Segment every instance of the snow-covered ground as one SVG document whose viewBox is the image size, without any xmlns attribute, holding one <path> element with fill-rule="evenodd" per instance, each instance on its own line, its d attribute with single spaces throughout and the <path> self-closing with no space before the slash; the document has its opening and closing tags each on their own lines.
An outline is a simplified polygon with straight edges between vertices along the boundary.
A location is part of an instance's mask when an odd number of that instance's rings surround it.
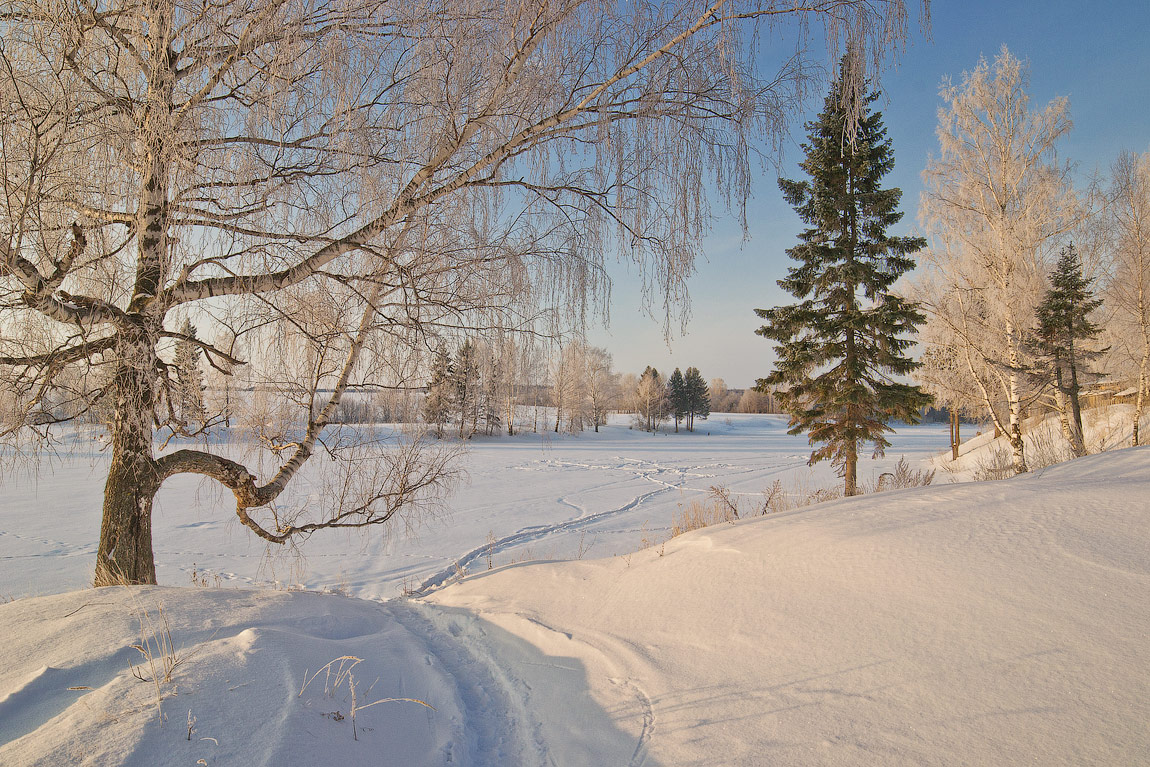
<svg viewBox="0 0 1150 767">
<path fill-rule="evenodd" d="M 747 416 L 683 439 L 617 430 L 539 445 L 539 438 L 481 444 L 472 451 L 472 479 L 450 521 L 413 542 L 394 541 L 389 557 L 412 559 L 408 573 L 425 583 L 492 532 L 498 541 L 490 572 L 483 554 L 471 563 L 468 576 L 418 598 L 378 602 L 323 594 L 229 588 L 106 588 L 0 603 L 0 764 L 263 765 L 373 764 L 396 765 L 1130 764 L 1150 761 L 1150 448 L 1116 450 L 1001 482 L 946 484 L 848 499 L 699 530 L 635 552 L 641 537 L 658 540 L 677 504 L 718 482 L 750 494 L 802 462 L 803 444 L 770 419 Z M 0 591 L 28 591 L 25 572 L 86 571 L 91 554 L 69 512 L 99 521 L 80 496 L 99 486 L 73 464 L 70 486 L 51 491 L 40 481 L 41 514 L 23 523 L 4 509 Z M 259 554 L 236 553 L 241 534 L 173 512 L 176 498 L 167 490 L 157 539 L 162 579 L 183 587 L 181 554 L 223 544 L 219 562 L 242 585 Z M 349 588 L 362 595 L 385 594 L 371 579 L 396 577 L 383 552 L 353 548 L 342 563 Z M 179 662 L 166 683 L 142 682 L 152 671 L 139 651 L 141 618 L 147 640 L 168 626 Z M 887 461 L 920 459 L 945 447 L 946 425 L 906 430 Z M 311 554 L 303 582 L 320 584 L 337 569 L 327 557 Z M 346 675 L 316 670 L 345 655 L 364 659 Z M 515 562 L 529 547 L 560 562 Z M 595 544 L 582 560 L 572 559 L 579 539 L 595 535 Z"/>
<path fill-rule="evenodd" d="M 188 474 L 167 481 L 157 499 L 153 522 L 158 581 L 165 585 L 190 585 L 192 570 L 212 583 L 253 586 L 294 585 L 313 590 L 335 590 L 366 598 L 388 598 L 454 577 L 461 567 L 473 573 L 493 565 L 527 560 L 605 557 L 635 551 L 643 541 L 665 538 L 677 509 L 716 484 L 756 497 L 778 477 L 788 486 L 812 488 L 840 483 L 826 463 L 809 470 L 805 464 L 810 452 L 805 437 L 787 435 L 785 417 L 717 414 L 692 433 L 652 434 L 631 430 L 623 417 L 597 434 L 589 430 L 578 435 L 532 434 L 473 439 L 465 463 L 469 478 L 451 500 L 451 512 L 441 519 L 425 520 L 412 537 L 401 530 L 386 538 L 381 532 L 316 534 L 297 551 L 265 545 L 237 522 L 232 503 L 210 482 Z M 0 597 L 58 593 L 90 584 L 100 523 L 102 489 L 108 457 L 88 438 L 40 469 L 38 477 L 18 472 L 0 479 Z M 860 478 L 867 479 L 887 470 L 903 456 L 913 464 L 947 448 L 947 425 L 900 427 L 884 460 L 860 462 Z M 291 485 L 285 504 L 322 502 L 309 496 L 315 483 L 306 474 Z"/>
</svg>

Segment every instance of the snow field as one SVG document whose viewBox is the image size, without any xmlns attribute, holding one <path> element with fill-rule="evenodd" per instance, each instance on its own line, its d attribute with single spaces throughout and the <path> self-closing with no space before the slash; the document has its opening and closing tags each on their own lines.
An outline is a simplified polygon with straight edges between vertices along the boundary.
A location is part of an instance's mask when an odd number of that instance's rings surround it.
<svg viewBox="0 0 1150 767">
<path fill-rule="evenodd" d="M 462 571 L 475 572 L 516 561 L 606 557 L 631 553 L 647 541 L 666 539 L 676 510 L 718 484 L 754 499 L 775 480 L 809 488 L 840 483 L 826 463 L 808 470 L 806 437 L 787 436 L 785 417 L 716 414 L 694 433 L 652 434 L 630 430 L 622 417 L 600 432 L 575 435 L 527 434 L 473 440 L 464 462 L 469 478 L 450 500 L 451 513 L 440 519 L 413 520 L 410 532 L 402 525 L 360 533 L 323 531 L 297 549 L 265 545 L 237 522 L 230 498 L 210 482 L 188 474 L 169 479 L 157 497 L 153 519 L 158 580 L 162 585 L 190 585 L 193 571 L 210 584 L 330 590 L 366 598 L 389 598 L 442 585 Z M 18 473 L 0 478 L 0 595 L 20 596 L 57 593 L 89 585 L 99 528 L 106 457 L 90 439 L 39 470 L 39 477 Z M 904 455 L 913 465 L 946 448 L 946 425 L 901 426 L 885 459 L 859 463 L 862 480 L 889 469 Z M 281 501 L 286 505 L 320 503 L 322 458 L 318 454 Z"/>
</svg>

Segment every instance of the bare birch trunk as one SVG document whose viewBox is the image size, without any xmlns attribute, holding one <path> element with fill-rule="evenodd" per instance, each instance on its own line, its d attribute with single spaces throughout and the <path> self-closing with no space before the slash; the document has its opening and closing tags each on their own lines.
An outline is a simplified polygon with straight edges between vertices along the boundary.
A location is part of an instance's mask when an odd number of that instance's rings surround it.
<svg viewBox="0 0 1150 767">
<path fill-rule="evenodd" d="M 1147 386 L 1147 365 L 1150 358 L 1150 347 L 1147 347 L 1141 361 L 1135 408 L 1133 416 L 1133 430 L 1132 443 L 1135 447 L 1139 446 L 1139 425 L 1142 417 L 1144 405 L 1145 393 Z"/>
<path fill-rule="evenodd" d="M 123 363 L 113 382 L 115 414 L 111 429 L 112 443 L 112 458 L 105 486 L 102 522 L 95 569 L 94 586 L 121 584 L 156 584 L 151 531 L 151 516 L 153 500 L 161 482 L 152 453 L 152 408 L 154 401 L 150 370 L 141 366 L 149 362 L 151 348 L 146 333 L 136 329 L 133 347 L 124 357 L 137 360 L 137 364 Z"/>
<path fill-rule="evenodd" d="M 1135 408 L 1133 416 L 1132 433 L 1132 445 L 1136 447 L 1140 445 L 1139 428 L 1140 422 L 1142 418 L 1147 387 L 1147 372 L 1150 365 L 1150 327 L 1146 322 L 1147 313 L 1145 309 L 1144 297 L 1140 285 L 1138 299 L 1138 304 L 1141 326 L 1143 351 L 1139 366 L 1139 372 Z"/>
</svg>

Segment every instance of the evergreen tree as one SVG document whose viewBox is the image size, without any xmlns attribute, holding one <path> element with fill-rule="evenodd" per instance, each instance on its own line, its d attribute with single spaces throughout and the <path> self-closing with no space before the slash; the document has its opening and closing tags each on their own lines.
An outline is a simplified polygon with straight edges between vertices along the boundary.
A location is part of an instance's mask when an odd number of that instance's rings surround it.
<svg viewBox="0 0 1150 767">
<path fill-rule="evenodd" d="M 800 166 L 810 178 L 805 181 L 779 179 L 780 189 L 808 227 L 799 235 L 800 243 L 786 252 L 797 263 L 778 284 L 800 301 L 794 305 L 754 310 L 767 323 L 755 332 L 778 343 L 776 369 L 756 384 L 759 391 L 774 391 L 783 409 L 790 415 L 790 434 L 808 433 L 810 445 L 822 445 L 811 453 L 810 464 L 829 458 L 845 480 L 845 495 L 857 494 L 857 460 L 860 446 L 871 442 L 878 457 L 889 444 L 885 436 L 893 419 L 917 422 L 919 409 L 929 403 L 931 397 L 918 387 L 896 381 L 919 365 L 904 354 L 917 325 L 924 319 L 917 306 L 890 293 L 891 285 L 915 264 L 911 256 L 926 245 L 921 237 L 891 237 L 885 231 L 900 220 L 900 189 L 882 189 L 879 182 L 893 168 L 893 152 L 879 113 L 868 110 L 878 94 L 864 95 L 853 143 L 846 132 L 851 104 L 844 104 L 836 81 L 817 119 L 807 125 L 806 159 Z"/>
<path fill-rule="evenodd" d="M 1101 306 L 1103 302 L 1094 298 L 1090 280 L 1084 278 L 1081 261 L 1072 243 L 1061 251 L 1059 260 L 1050 279 L 1051 286 L 1043 301 L 1036 309 L 1037 327 L 1037 344 L 1041 360 L 1053 381 L 1061 410 L 1065 414 L 1069 405 L 1069 418 L 1064 417 L 1073 454 L 1077 457 L 1085 456 L 1086 452 L 1083 435 L 1079 397 L 1079 369 L 1083 363 L 1097 356 L 1099 352 L 1086 350 L 1082 345 L 1099 335 L 1101 328 L 1090 321 L 1089 314 Z"/>
<path fill-rule="evenodd" d="M 175 354 L 176 389 L 174 403 L 181 429 L 186 429 L 190 423 L 203 423 L 206 414 L 204 400 L 205 388 L 199 362 L 200 349 L 196 342 L 196 330 L 187 318 L 181 330 L 182 337 L 177 340 Z"/>
<path fill-rule="evenodd" d="M 499 359 L 493 350 L 490 350 L 483 372 L 482 381 L 482 411 L 486 434 L 490 436 L 500 429 L 502 424 L 499 408 L 499 392 L 503 385 L 502 378 L 502 370 Z"/>
<path fill-rule="evenodd" d="M 452 371 L 452 379 L 455 397 L 455 403 L 460 416 L 459 436 L 461 439 L 475 433 L 478 427 L 479 398 L 479 373 L 476 348 L 469 338 L 458 349 Z M 471 419 L 470 431 L 467 431 L 467 420 Z"/>
<path fill-rule="evenodd" d="M 685 375 L 685 383 L 687 406 L 687 429 L 693 432 L 695 419 L 705 420 L 710 415 L 710 393 L 707 385 L 697 368 L 689 366 Z"/>
<path fill-rule="evenodd" d="M 453 406 L 453 380 L 450 358 L 442 341 L 433 356 L 428 392 L 423 405 L 423 414 L 426 422 L 435 425 L 437 438 L 442 438 L 444 434 L 444 425 L 450 417 Z"/>
<path fill-rule="evenodd" d="M 683 376 L 679 368 L 675 368 L 667 384 L 667 400 L 670 412 L 675 424 L 675 432 L 678 432 L 679 423 L 687 417 L 689 404 L 687 390 Z"/>
</svg>

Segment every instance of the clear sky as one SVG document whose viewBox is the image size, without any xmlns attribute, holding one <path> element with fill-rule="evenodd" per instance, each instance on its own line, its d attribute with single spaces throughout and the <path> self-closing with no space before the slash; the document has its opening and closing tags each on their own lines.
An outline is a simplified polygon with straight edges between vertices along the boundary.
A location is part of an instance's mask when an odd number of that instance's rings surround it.
<svg viewBox="0 0 1150 767">
<path fill-rule="evenodd" d="M 1150 0 L 1104 0 L 1097 2 L 997 0 L 935 0 L 932 7 L 932 39 L 925 38 L 917 26 L 917 7 L 906 49 L 888 67 L 880 79 L 884 97 L 877 103 L 893 143 L 896 165 L 885 181 L 903 190 L 904 221 L 899 233 L 915 230 L 922 172 L 929 154 L 938 152 L 936 134 L 939 84 L 948 75 L 956 82 L 984 56 L 991 61 L 1004 43 L 1015 56 L 1029 63 L 1031 106 L 1040 107 L 1056 96 L 1068 96 L 1075 129 L 1060 143 L 1060 158 L 1074 162 L 1080 179 L 1096 171 L 1106 173 L 1120 150 L 1150 151 Z M 637 281 L 620 266 L 614 273 L 610 328 L 590 328 L 590 341 L 613 352 L 616 370 L 639 373 L 648 363 L 666 374 L 676 367 L 697 366 L 705 378 L 722 377 L 730 387 L 746 387 L 772 369 L 772 343 L 753 333 L 762 323 L 752 309 L 786 303 L 792 299 L 775 284 L 791 263 L 784 251 L 796 243 L 802 224 L 778 191 L 775 169 L 766 168 L 748 205 L 749 239 L 744 243 L 739 225 L 717 204 L 715 228 L 704 244 L 705 255 L 690 283 L 691 317 L 686 334 L 664 341 L 661 320 L 641 314 Z M 804 178 L 797 166 L 801 159 L 802 124 L 817 115 L 823 96 L 817 91 L 792 131 L 781 166 L 785 177 Z"/>
</svg>

